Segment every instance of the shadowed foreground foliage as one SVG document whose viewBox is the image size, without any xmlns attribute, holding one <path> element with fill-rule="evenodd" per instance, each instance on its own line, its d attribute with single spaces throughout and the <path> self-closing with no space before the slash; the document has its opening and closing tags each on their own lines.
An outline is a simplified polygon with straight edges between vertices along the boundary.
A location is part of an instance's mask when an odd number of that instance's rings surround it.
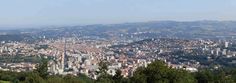
<svg viewBox="0 0 236 83">
<path fill-rule="evenodd" d="M 121 71 L 117 70 L 116 75 L 112 76 L 106 73 L 107 67 L 107 63 L 100 63 L 100 71 L 97 72 L 99 76 L 97 80 L 93 80 L 84 75 L 75 76 L 69 75 L 64 76 L 58 75 L 50 75 L 46 72 L 47 70 L 47 61 L 42 61 L 42 63 L 37 66 L 37 69 L 31 72 L 18 72 L 4 71 L 0 71 L 0 80 L 6 82 L 10 81 L 12 83 L 236 83 L 236 69 L 226 69 L 210 70 L 204 69 L 194 73 L 191 73 L 187 71 L 178 69 L 173 69 L 168 67 L 164 62 L 160 61 L 156 61 L 150 64 L 146 68 L 142 67 L 138 68 L 131 77 L 127 78 L 123 78 L 122 74 L 121 76 Z"/>
</svg>

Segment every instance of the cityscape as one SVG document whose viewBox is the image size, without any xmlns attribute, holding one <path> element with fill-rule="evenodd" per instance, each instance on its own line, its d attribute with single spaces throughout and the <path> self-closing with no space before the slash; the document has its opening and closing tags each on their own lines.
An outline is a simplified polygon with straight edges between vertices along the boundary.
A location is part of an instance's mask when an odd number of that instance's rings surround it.
<svg viewBox="0 0 236 83">
<path fill-rule="evenodd" d="M 236 12 L 234 11 L 236 7 L 236 1 L 232 0 L 177 0 L 37 0 L 9 0 L 0 2 L 0 83 L 236 83 Z"/>
<path fill-rule="evenodd" d="M 236 66 L 236 48 L 235 35 L 230 33 L 222 35 L 220 33 L 226 33 L 226 31 L 222 31 L 218 33 L 214 34 L 216 32 L 210 32 L 207 34 L 195 36 L 196 35 L 189 35 L 188 37 L 175 35 L 165 34 L 166 32 L 159 32 L 160 27 L 172 27 L 172 25 L 156 26 L 156 29 L 151 31 L 149 25 L 137 27 L 133 30 L 135 28 L 128 28 L 139 25 L 134 23 L 126 27 L 129 24 L 107 25 L 76 26 L 71 27 L 53 28 L 39 30 L 37 29 L 29 30 L 29 29 L 14 31 L 2 31 L 2 37 L 9 37 L 6 39 L 2 39 L 0 48 L 1 58 L 1 70 L 6 71 L 22 72 L 33 71 L 42 58 L 48 59 L 48 72 L 52 75 L 78 75 L 83 74 L 92 79 L 96 79 L 99 77 L 96 73 L 99 69 L 99 63 L 103 61 L 109 63 L 107 71 L 109 75 L 115 75 L 117 70 L 121 70 L 121 75 L 125 77 L 131 77 L 137 68 L 142 67 L 147 67 L 147 65 L 157 60 L 163 61 L 170 67 L 176 69 L 183 69 L 190 72 L 196 72 L 200 69 L 204 68 L 217 69 L 226 67 L 233 68 Z M 167 30 L 172 34 L 178 34 L 187 35 L 190 33 L 184 32 L 177 32 L 174 27 Z M 124 26 L 123 28 L 117 29 L 115 33 L 106 26 L 113 26 L 113 28 Z M 162 23 L 174 23 L 172 22 L 156 22 L 148 23 L 143 24 L 153 24 L 162 25 Z M 214 22 L 218 23 L 218 21 L 210 21 L 209 25 L 200 25 L 203 26 L 209 26 L 215 24 Z M 96 27 L 104 26 L 101 31 L 96 31 Z M 232 26 L 230 24 L 224 27 Z M 218 35 L 216 37 L 211 35 Z M 85 31 L 82 30 L 86 27 Z M 193 29 L 192 32 L 196 32 Z M 194 25 L 188 25 L 191 26 L 196 26 Z"/>
</svg>

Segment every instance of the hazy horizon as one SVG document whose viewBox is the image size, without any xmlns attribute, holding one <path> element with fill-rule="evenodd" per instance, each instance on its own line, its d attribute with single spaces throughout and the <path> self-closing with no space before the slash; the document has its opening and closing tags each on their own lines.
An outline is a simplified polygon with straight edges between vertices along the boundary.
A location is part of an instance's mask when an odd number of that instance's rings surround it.
<svg viewBox="0 0 236 83">
<path fill-rule="evenodd" d="M 108 0 L 48 0 L 42 0 L 38 1 L 28 0 L 21 1 L 17 0 L 8 0 L 6 1 L 1 1 L 0 5 L 0 27 L 29 27 L 52 26 L 57 26 L 80 25 L 103 24 L 108 24 L 131 23 L 136 22 L 159 21 L 164 21 L 168 20 L 175 21 L 192 21 L 207 20 L 228 21 L 232 21 L 236 20 L 236 12 L 233 10 L 236 9 L 236 0 Z"/>
<path fill-rule="evenodd" d="M 50 25 L 21 25 L 5 26 L 1 26 L 0 24 L 0 30 L 10 30 L 21 29 L 25 29 L 30 28 L 28 29 L 33 28 L 31 29 L 36 28 L 45 28 L 49 27 L 47 28 L 59 27 L 74 26 L 80 26 L 95 25 L 108 25 L 119 24 L 134 23 L 139 23 L 154 22 L 166 22 L 164 21 L 168 22 L 166 21 L 181 22 L 193 22 L 206 21 L 211 22 L 209 21 L 220 22 L 236 22 L 236 20 L 186 20 L 188 21 L 184 20 L 186 21 L 180 20 L 152 20 L 148 21 L 140 21 L 128 22 L 112 23 L 105 23 L 89 24 L 69 24 L 55 25 L 51 24 L 53 25 L 48 24 Z"/>
</svg>

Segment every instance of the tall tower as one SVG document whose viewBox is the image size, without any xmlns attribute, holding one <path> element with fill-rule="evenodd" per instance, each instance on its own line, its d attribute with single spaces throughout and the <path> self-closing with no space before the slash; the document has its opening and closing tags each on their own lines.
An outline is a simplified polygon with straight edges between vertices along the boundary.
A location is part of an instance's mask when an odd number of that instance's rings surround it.
<svg viewBox="0 0 236 83">
<path fill-rule="evenodd" d="M 65 37 L 64 48 L 64 71 L 68 69 L 68 58 L 66 50 L 67 50 L 66 45 L 67 42 Z"/>
</svg>

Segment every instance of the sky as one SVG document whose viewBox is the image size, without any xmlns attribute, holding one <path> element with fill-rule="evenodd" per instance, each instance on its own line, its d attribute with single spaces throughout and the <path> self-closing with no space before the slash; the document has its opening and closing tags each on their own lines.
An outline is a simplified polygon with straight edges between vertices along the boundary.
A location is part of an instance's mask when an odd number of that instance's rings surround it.
<svg viewBox="0 0 236 83">
<path fill-rule="evenodd" d="M 21 26 L 35 26 L 58 25 L 77 25 L 98 24 L 108 24 L 119 23 L 134 22 L 157 21 L 167 20 L 182 21 L 208 20 L 236 20 L 236 0 L 0 0 L 0 26 L 5 26 L 7 27 L 12 26 L 16 27 Z"/>
</svg>

